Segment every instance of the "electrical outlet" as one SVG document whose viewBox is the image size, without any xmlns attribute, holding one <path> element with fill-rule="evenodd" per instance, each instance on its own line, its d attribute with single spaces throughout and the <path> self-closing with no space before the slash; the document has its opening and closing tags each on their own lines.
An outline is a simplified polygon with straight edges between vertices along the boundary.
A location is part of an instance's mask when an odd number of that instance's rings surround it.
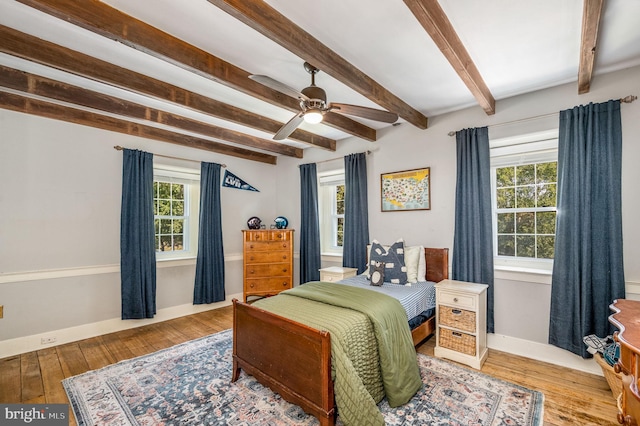
<svg viewBox="0 0 640 426">
<path fill-rule="evenodd" d="M 41 344 L 44 345 L 55 343 L 57 340 L 57 338 L 53 336 L 49 336 L 51 337 L 42 337 L 41 340 Z"/>
</svg>

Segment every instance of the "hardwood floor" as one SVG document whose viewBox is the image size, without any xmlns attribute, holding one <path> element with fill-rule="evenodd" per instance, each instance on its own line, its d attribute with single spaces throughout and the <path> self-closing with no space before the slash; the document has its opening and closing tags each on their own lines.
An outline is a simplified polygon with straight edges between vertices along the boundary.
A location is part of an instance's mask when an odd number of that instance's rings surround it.
<svg viewBox="0 0 640 426">
<path fill-rule="evenodd" d="M 0 403 L 69 403 L 61 383 L 62 379 L 111 364 L 122 360 L 150 353 L 183 342 L 227 329 L 232 327 L 232 307 L 226 307 L 163 322 L 10 357 L 0 360 Z M 482 370 L 486 374 L 543 392 L 545 396 L 544 413 L 544 425 L 615 425 L 617 412 L 616 405 L 605 378 L 501 352 L 491 350 Z M 431 338 L 418 347 L 419 352 L 433 356 L 434 338 Z M 70 413 L 71 425 L 76 425 L 75 420 Z"/>
</svg>

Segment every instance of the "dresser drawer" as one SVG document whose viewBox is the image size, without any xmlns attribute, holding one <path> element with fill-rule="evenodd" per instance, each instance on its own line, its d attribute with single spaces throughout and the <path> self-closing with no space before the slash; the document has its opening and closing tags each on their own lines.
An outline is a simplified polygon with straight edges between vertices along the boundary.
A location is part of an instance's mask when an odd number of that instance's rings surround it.
<svg viewBox="0 0 640 426">
<path fill-rule="evenodd" d="M 473 335 L 458 331 L 440 327 L 439 330 L 439 346 L 461 353 L 472 356 L 476 356 L 476 337 Z"/>
<path fill-rule="evenodd" d="M 245 282 L 245 293 L 266 292 L 272 292 L 276 293 L 290 288 L 292 287 L 292 281 L 290 277 L 275 277 L 271 278 L 265 278 L 247 279 Z"/>
<path fill-rule="evenodd" d="M 289 250 L 291 246 L 292 242 L 290 241 L 252 241 L 248 242 L 245 242 L 245 249 L 247 252 L 258 251 L 276 251 Z"/>
<path fill-rule="evenodd" d="M 443 305 L 439 305 L 438 311 L 439 313 L 438 324 L 444 325 L 468 332 L 475 333 L 476 323 L 476 312 Z"/>
<path fill-rule="evenodd" d="M 255 231 L 247 232 L 245 235 L 245 240 L 248 241 L 268 241 L 270 240 L 269 235 L 270 235 L 270 231 L 265 230 L 263 231 Z"/>
<path fill-rule="evenodd" d="M 276 263 L 280 262 L 284 263 L 288 263 L 291 259 L 289 251 L 249 251 L 244 259 L 246 264 L 265 263 Z"/>
<path fill-rule="evenodd" d="M 245 266 L 245 276 L 247 279 L 255 277 L 273 277 L 286 276 L 291 275 L 291 263 L 281 263 L 279 264 L 254 264 Z"/>
<path fill-rule="evenodd" d="M 475 300 L 474 295 L 469 295 L 450 292 L 440 292 L 437 302 L 440 304 L 444 304 L 459 307 L 471 309 L 476 309 Z"/>
<path fill-rule="evenodd" d="M 289 232 L 281 230 L 270 230 L 269 233 L 269 239 L 272 241 L 289 241 L 291 237 L 292 234 Z"/>
</svg>

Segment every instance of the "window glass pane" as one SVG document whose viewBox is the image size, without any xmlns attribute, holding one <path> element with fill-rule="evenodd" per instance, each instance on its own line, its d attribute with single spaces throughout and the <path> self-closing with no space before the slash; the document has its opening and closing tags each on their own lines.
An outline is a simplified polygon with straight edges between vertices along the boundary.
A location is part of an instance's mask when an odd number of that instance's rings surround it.
<svg viewBox="0 0 640 426">
<path fill-rule="evenodd" d="M 159 234 L 160 230 L 160 221 L 159 219 L 155 219 L 154 222 L 155 233 L 156 235 Z M 159 244 L 156 244 L 156 248 L 158 245 Z"/>
<path fill-rule="evenodd" d="M 535 236 L 531 235 L 519 235 L 515 238 L 517 238 L 517 245 L 516 256 L 521 257 L 531 257 L 531 258 L 535 257 Z"/>
<path fill-rule="evenodd" d="M 160 238 L 160 251 L 171 251 L 172 249 L 172 239 L 171 235 L 161 235 Z"/>
<path fill-rule="evenodd" d="M 183 216 L 184 214 L 184 201 L 172 201 L 172 215 L 175 216 Z"/>
<path fill-rule="evenodd" d="M 344 208 L 344 196 L 345 186 L 343 185 L 337 185 L 336 188 L 336 213 L 340 215 L 342 215 L 345 213 Z"/>
<path fill-rule="evenodd" d="M 539 184 L 538 187 L 538 207 L 556 207 L 556 184 Z"/>
<path fill-rule="evenodd" d="M 160 248 L 160 239 L 159 234 L 158 236 L 156 232 L 155 241 L 155 248 L 157 252 Z"/>
<path fill-rule="evenodd" d="M 516 214 L 516 234 L 535 234 L 535 212 L 522 212 Z"/>
<path fill-rule="evenodd" d="M 160 234 L 170 234 L 172 229 L 171 225 L 172 223 L 171 219 L 161 219 L 160 222 Z"/>
<path fill-rule="evenodd" d="M 338 218 L 337 223 L 337 246 L 342 248 L 343 244 L 343 240 L 344 222 L 344 218 Z"/>
<path fill-rule="evenodd" d="M 159 182 L 158 185 L 158 198 L 167 199 L 169 199 L 171 194 L 170 187 L 170 183 L 163 182 Z"/>
<path fill-rule="evenodd" d="M 537 228 L 537 234 L 548 234 L 555 235 L 556 213 L 555 211 L 551 211 L 547 212 L 539 212 L 536 214 Z"/>
<path fill-rule="evenodd" d="M 496 169 L 496 184 L 498 188 L 504 187 L 515 186 L 515 167 L 505 167 Z"/>
<path fill-rule="evenodd" d="M 537 236 L 537 250 L 538 258 L 553 259 L 554 257 L 554 250 L 555 236 Z"/>
<path fill-rule="evenodd" d="M 511 235 L 498 235 L 498 255 L 507 256 L 515 256 L 515 236 Z"/>
<path fill-rule="evenodd" d="M 516 166 L 516 185 L 520 186 L 523 185 L 535 184 L 535 164 L 530 164 L 528 165 Z"/>
<path fill-rule="evenodd" d="M 535 207 L 535 186 L 531 185 L 530 186 L 516 187 L 516 208 L 526 208 Z"/>
<path fill-rule="evenodd" d="M 515 232 L 514 221 L 514 213 L 501 213 L 497 215 L 497 232 L 500 234 L 507 234 Z"/>
<path fill-rule="evenodd" d="M 541 163 L 537 165 L 537 176 L 536 183 L 548 183 L 557 182 L 557 162 L 551 162 L 547 163 Z"/>
<path fill-rule="evenodd" d="M 173 199 L 183 200 L 184 198 L 184 185 L 180 184 L 173 184 L 171 185 L 172 195 Z"/>
<path fill-rule="evenodd" d="M 183 234 L 184 220 L 180 219 L 176 219 L 172 221 L 173 225 L 172 233 L 175 234 Z"/>
<path fill-rule="evenodd" d="M 183 250 L 183 235 L 174 235 L 173 238 L 173 250 Z"/>
<path fill-rule="evenodd" d="M 515 208 L 515 188 L 502 188 L 497 190 L 497 207 L 501 209 L 504 208 Z"/>
<path fill-rule="evenodd" d="M 158 200 L 158 215 L 163 216 L 169 216 L 171 213 L 171 202 L 168 200 Z"/>
</svg>

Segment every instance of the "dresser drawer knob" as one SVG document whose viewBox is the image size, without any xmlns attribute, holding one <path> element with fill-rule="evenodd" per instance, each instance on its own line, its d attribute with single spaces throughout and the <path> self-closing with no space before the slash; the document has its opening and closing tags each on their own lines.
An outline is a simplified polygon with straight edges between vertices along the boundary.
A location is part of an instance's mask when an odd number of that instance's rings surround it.
<svg viewBox="0 0 640 426">
<path fill-rule="evenodd" d="M 456 297 L 454 297 L 453 301 L 456 302 L 458 302 L 460 300 Z"/>
<path fill-rule="evenodd" d="M 288 285 L 288 283 L 286 282 L 284 282 L 282 283 L 283 287 L 287 287 Z"/>
</svg>

